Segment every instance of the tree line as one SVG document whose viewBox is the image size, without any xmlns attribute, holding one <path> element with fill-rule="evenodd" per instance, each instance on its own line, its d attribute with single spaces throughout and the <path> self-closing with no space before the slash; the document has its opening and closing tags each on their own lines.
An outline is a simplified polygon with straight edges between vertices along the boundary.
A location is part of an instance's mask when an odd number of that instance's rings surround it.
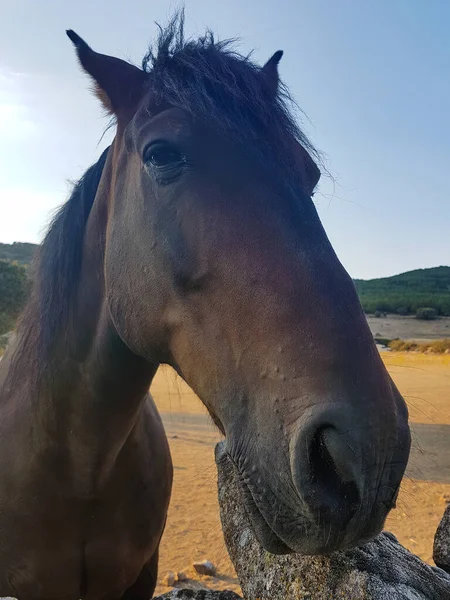
<svg viewBox="0 0 450 600">
<path fill-rule="evenodd" d="M 395 313 L 405 315 L 416 314 L 418 310 L 424 307 L 429 307 L 435 309 L 439 315 L 450 316 L 450 267 L 443 266 L 432 268 L 415 270 L 391 277 L 368 280 L 355 280 L 355 285 L 365 313 L 372 314 L 378 311 L 386 313 Z"/>
<path fill-rule="evenodd" d="M 415 314 L 423 308 L 434 309 L 438 315 L 445 315 L 450 316 L 450 267 L 437 267 L 408 272 L 393 277 L 369 280 L 355 280 L 355 285 L 365 312 L 369 314 L 382 313 L 395 313 L 405 315 Z M 10 245 L 6 244 L 0 244 L 0 335 L 13 329 L 17 318 L 24 306 L 30 286 L 28 265 L 31 261 L 37 246 L 33 244 L 15 243 Z"/>
</svg>

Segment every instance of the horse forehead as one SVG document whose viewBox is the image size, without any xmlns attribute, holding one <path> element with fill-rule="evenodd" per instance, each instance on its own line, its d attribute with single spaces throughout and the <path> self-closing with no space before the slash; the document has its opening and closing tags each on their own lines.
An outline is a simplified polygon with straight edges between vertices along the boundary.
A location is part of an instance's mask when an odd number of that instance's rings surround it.
<svg viewBox="0 0 450 600">
<path fill-rule="evenodd" d="M 188 112 L 181 108 L 165 105 L 156 109 L 148 106 L 142 106 L 139 108 L 127 129 L 126 133 L 130 141 L 137 143 L 143 138 L 151 136 L 156 137 L 160 136 L 173 138 L 184 137 L 191 133 L 192 127 L 192 120 Z"/>
</svg>

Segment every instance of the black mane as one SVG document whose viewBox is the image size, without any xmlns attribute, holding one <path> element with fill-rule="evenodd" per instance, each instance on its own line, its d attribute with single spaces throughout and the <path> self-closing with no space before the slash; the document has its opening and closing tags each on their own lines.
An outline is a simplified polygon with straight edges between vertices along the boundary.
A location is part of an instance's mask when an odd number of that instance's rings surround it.
<svg viewBox="0 0 450 600">
<path fill-rule="evenodd" d="M 72 304 L 72 300 L 77 287 L 80 273 L 85 226 L 92 207 L 109 149 L 106 148 L 96 163 L 90 167 L 76 184 L 69 199 L 59 210 L 54 217 L 35 259 L 33 267 L 33 278 L 34 282 L 30 297 L 19 323 L 19 330 L 22 335 L 14 360 L 26 353 L 30 361 L 29 366 L 38 376 L 48 364 L 51 356 L 51 348 L 56 332 L 67 330 Z"/>
<path fill-rule="evenodd" d="M 163 101 L 187 111 L 194 117 L 252 147 L 252 152 L 257 151 L 263 156 L 268 154 L 274 156 L 274 150 L 281 151 L 281 158 L 288 162 L 292 155 L 292 145 L 286 148 L 286 143 L 291 136 L 320 163 L 320 158 L 305 134 L 299 128 L 293 115 L 294 109 L 298 112 L 298 108 L 285 85 L 280 81 L 276 96 L 269 86 L 264 84 L 260 66 L 254 63 L 249 56 L 243 56 L 233 49 L 234 40 L 217 41 L 211 31 L 197 39 L 186 40 L 184 33 L 184 14 L 182 10 L 175 15 L 166 28 L 161 28 L 156 44 L 149 49 L 142 62 L 142 69 L 148 73 L 152 104 Z"/>
</svg>

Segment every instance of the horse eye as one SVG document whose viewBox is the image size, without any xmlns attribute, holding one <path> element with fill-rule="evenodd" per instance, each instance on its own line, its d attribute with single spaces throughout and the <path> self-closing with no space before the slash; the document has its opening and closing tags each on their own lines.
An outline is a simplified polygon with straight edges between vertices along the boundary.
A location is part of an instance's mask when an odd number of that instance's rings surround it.
<svg viewBox="0 0 450 600">
<path fill-rule="evenodd" d="M 166 143 L 157 142 L 149 145 L 144 152 L 144 159 L 145 163 L 150 163 L 153 167 L 160 168 L 175 166 L 179 165 L 184 162 L 184 157 L 180 151 L 175 147 Z"/>
</svg>

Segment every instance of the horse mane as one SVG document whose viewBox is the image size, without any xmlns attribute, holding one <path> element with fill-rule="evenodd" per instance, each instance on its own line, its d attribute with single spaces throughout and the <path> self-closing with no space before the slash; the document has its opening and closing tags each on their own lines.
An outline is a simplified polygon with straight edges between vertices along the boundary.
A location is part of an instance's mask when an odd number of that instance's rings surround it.
<svg viewBox="0 0 450 600">
<path fill-rule="evenodd" d="M 208 30 L 205 35 L 196 39 L 185 39 L 184 28 L 184 11 L 180 10 L 165 28 L 159 27 L 159 35 L 154 46 L 150 46 L 142 62 L 142 68 L 148 75 L 148 83 L 152 106 L 164 102 L 188 112 L 195 119 L 205 122 L 211 127 L 251 149 L 251 154 L 273 161 L 273 156 L 277 155 L 277 163 L 282 162 L 294 170 L 292 143 L 292 137 L 321 165 L 321 157 L 297 123 L 301 111 L 291 96 L 288 89 L 280 79 L 276 95 L 270 86 L 265 86 L 261 74 L 261 66 L 251 61 L 251 54 L 243 56 L 234 49 L 236 39 L 217 41 L 213 33 Z"/>
<path fill-rule="evenodd" d="M 32 269 L 33 283 L 30 296 L 20 319 L 18 327 L 18 344 L 11 367 L 13 378 L 20 376 L 20 370 L 15 374 L 14 364 L 18 366 L 23 356 L 27 356 L 28 362 L 27 366 L 38 378 L 46 368 L 51 358 L 51 351 L 56 332 L 64 331 L 67 337 L 74 294 L 77 288 L 81 268 L 83 241 L 86 223 L 92 207 L 109 150 L 108 146 L 96 163 L 89 168 L 75 185 L 69 199 L 57 212 L 52 220 L 45 238 L 36 255 Z"/>
</svg>

